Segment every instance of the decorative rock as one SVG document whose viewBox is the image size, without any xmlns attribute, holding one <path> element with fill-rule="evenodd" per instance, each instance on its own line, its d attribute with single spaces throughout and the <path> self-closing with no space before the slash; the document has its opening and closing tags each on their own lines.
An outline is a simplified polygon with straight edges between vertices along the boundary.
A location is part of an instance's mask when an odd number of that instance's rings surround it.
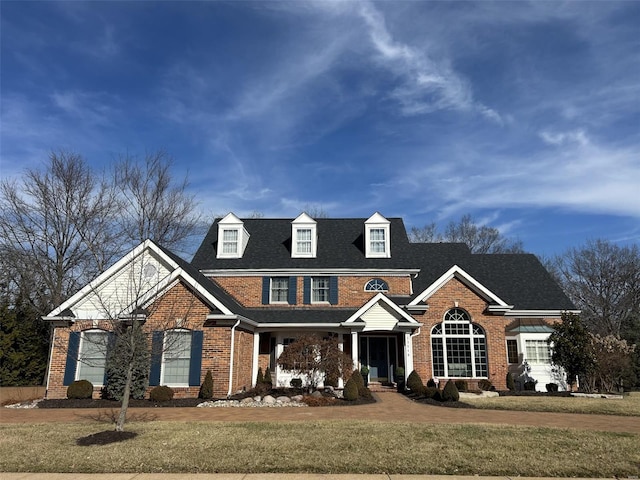
<svg viewBox="0 0 640 480">
<path fill-rule="evenodd" d="M 253 398 L 249 397 L 247 397 L 240 400 L 241 405 L 242 404 L 252 403 L 254 402 Z"/>
<path fill-rule="evenodd" d="M 262 398 L 262 397 L 258 395 L 258 396 L 253 397 L 253 401 L 256 402 L 261 402 Z"/>
<path fill-rule="evenodd" d="M 313 397 L 314 397 L 318 398 L 324 396 L 321 394 L 323 393 L 319 391 L 315 391 L 310 395 Z"/>
<path fill-rule="evenodd" d="M 280 396 L 278 397 L 277 397 L 276 401 L 280 403 L 290 403 L 291 401 L 291 399 L 289 397 L 285 396 Z"/>
<path fill-rule="evenodd" d="M 276 399 L 272 396 L 271 395 L 267 395 L 263 398 L 262 403 L 269 405 L 275 404 L 276 403 Z"/>
<path fill-rule="evenodd" d="M 294 402 L 301 402 L 303 398 L 303 395 L 296 395 L 292 397 L 291 396 L 291 401 Z"/>
</svg>

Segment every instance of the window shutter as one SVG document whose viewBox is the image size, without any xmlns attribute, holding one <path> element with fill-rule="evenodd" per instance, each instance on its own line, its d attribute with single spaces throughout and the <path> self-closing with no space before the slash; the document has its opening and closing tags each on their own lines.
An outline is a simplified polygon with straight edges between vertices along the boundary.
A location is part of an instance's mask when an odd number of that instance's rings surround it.
<svg viewBox="0 0 640 480">
<path fill-rule="evenodd" d="M 66 362 L 63 383 L 63 385 L 70 385 L 74 381 L 77 367 L 79 350 L 80 336 L 80 332 L 70 332 L 69 338 Z"/>
<path fill-rule="evenodd" d="M 203 336 L 203 331 L 194 331 L 192 333 L 189 373 L 189 386 L 200 386 L 202 354 Z"/>
<path fill-rule="evenodd" d="M 289 276 L 288 297 L 288 303 L 291 305 L 295 305 L 297 302 L 297 277 L 293 276 L 291 276 L 290 278 Z"/>
<path fill-rule="evenodd" d="M 158 386 L 160 383 L 160 374 L 162 358 L 163 338 L 165 332 L 159 331 L 153 331 L 152 334 L 151 368 L 150 370 L 149 383 L 150 386 Z"/>
<path fill-rule="evenodd" d="M 306 304 L 310 304 L 311 302 L 311 277 L 304 277 L 303 284 L 303 303 Z"/>
<path fill-rule="evenodd" d="M 270 296 L 270 277 L 263 277 L 262 279 L 263 283 L 262 284 L 262 304 L 265 305 L 269 304 Z"/>
<path fill-rule="evenodd" d="M 334 305 L 338 304 L 338 277 L 334 276 L 330 276 L 329 295 L 329 300 L 330 304 Z"/>
</svg>

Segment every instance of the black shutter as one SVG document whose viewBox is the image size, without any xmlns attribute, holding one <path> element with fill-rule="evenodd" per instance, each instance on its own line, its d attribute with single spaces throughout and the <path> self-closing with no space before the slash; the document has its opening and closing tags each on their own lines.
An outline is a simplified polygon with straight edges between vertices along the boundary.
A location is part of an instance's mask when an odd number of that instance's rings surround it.
<svg viewBox="0 0 640 480">
<path fill-rule="evenodd" d="M 80 332 L 70 332 L 69 338 L 63 384 L 64 385 L 70 385 L 75 379 L 78 360 L 80 337 Z"/>
<path fill-rule="evenodd" d="M 164 331 L 153 331 L 152 334 L 151 370 L 150 368 L 149 385 L 152 386 L 158 386 L 160 383 L 160 379 L 162 356 L 162 354 Z"/>
<path fill-rule="evenodd" d="M 270 303 L 270 277 L 262 277 L 262 305 L 266 305 Z"/>
<path fill-rule="evenodd" d="M 334 276 L 330 276 L 329 295 L 329 300 L 330 304 L 334 305 L 338 304 L 338 277 Z"/>
<path fill-rule="evenodd" d="M 189 386 L 200 386 L 202 354 L 203 336 L 203 331 L 192 331 L 192 332 L 189 373 Z"/>
<path fill-rule="evenodd" d="M 293 276 L 291 276 L 290 278 L 289 276 L 288 297 L 288 303 L 291 305 L 295 305 L 297 302 L 297 277 Z"/>
</svg>

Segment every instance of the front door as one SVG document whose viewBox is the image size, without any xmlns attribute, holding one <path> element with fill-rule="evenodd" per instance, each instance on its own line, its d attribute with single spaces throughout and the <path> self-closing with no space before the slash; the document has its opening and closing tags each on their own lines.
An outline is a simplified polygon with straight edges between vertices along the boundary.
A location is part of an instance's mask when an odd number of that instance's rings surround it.
<svg viewBox="0 0 640 480">
<path fill-rule="evenodd" d="M 374 382 L 384 382 L 388 381 L 388 366 L 389 362 L 388 341 L 388 337 L 369 337 L 369 357 L 370 379 Z"/>
</svg>

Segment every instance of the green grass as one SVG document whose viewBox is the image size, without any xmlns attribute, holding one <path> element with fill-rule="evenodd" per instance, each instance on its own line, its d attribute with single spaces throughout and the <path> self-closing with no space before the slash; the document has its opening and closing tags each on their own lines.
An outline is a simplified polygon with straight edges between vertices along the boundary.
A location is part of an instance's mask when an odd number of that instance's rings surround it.
<svg viewBox="0 0 640 480">
<path fill-rule="evenodd" d="M 0 425 L 0 471 L 29 472 L 160 472 L 187 473 L 210 472 L 243 473 L 344 473 L 433 474 L 527 476 L 627 477 L 640 474 L 640 434 L 613 433 L 543 428 L 466 425 L 437 425 L 359 421 L 321 421 L 305 423 L 131 422 L 127 427 L 138 434 L 136 438 L 104 446 L 77 447 L 76 439 L 111 427 L 105 425 L 84 423 L 23 425 L 19 424 Z"/>
<path fill-rule="evenodd" d="M 640 416 L 640 395 L 627 395 L 620 399 L 587 398 L 581 397 L 566 397 L 544 396 L 539 397 L 515 396 L 509 396 L 486 398 L 465 398 L 461 401 L 482 409 L 549 412 L 568 413 L 591 414 L 599 414 L 625 416 Z"/>
</svg>

